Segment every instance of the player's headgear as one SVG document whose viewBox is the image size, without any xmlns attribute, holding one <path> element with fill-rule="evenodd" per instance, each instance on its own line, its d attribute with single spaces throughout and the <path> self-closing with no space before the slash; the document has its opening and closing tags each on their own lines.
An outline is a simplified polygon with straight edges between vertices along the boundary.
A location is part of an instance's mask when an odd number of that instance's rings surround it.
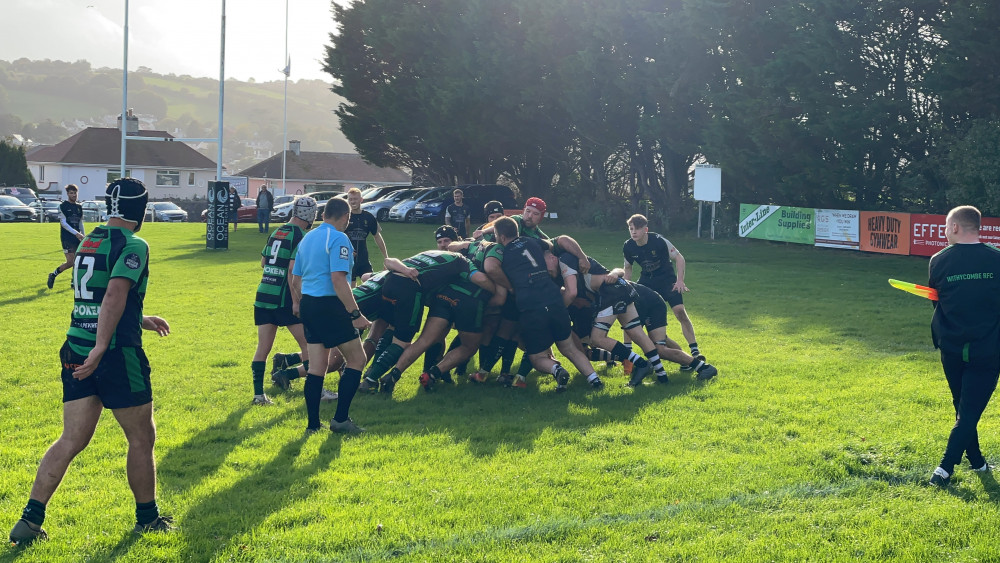
<svg viewBox="0 0 1000 563">
<path fill-rule="evenodd" d="M 435 234 L 435 239 L 438 240 L 444 238 L 448 238 L 454 241 L 459 241 L 459 235 L 457 231 L 453 226 L 447 225 L 442 225 L 436 229 Z"/>
<path fill-rule="evenodd" d="M 541 199 L 537 197 L 532 197 L 525 201 L 525 207 L 531 207 L 537 210 L 541 213 L 544 214 L 546 210 L 546 203 Z"/>
<path fill-rule="evenodd" d="M 484 207 L 484 216 L 487 217 L 492 214 L 504 212 L 504 208 L 501 202 L 494 200 L 486 203 Z"/>
<path fill-rule="evenodd" d="M 137 223 L 134 231 L 138 232 L 144 220 L 148 198 L 148 192 L 142 182 L 133 178 L 121 178 L 114 181 L 107 186 L 105 200 L 107 207 L 107 217 L 112 218 L 116 217 L 128 221 Z"/>
<path fill-rule="evenodd" d="M 312 225 L 316 218 L 317 212 L 317 203 L 315 199 L 309 196 L 304 196 L 294 200 L 292 216 L 306 222 L 307 224 Z"/>
</svg>

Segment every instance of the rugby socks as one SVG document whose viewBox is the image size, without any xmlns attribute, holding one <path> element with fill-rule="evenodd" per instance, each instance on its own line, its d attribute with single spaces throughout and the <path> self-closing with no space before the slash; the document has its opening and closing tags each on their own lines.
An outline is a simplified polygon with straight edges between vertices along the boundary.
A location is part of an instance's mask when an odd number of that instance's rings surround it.
<svg viewBox="0 0 1000 563">
<path fill-rule="evenodd" d="M 480 345 L 479 350 L 479 369 L 487 372 L 491 371 L 499 359 L 498 352 L 498 348 L 500 341 L 505 340 L 498 337 L 494 336 L 489 344 Z"/>
<path fill-rule="evenodd" d="M 389 376 L 394 382 L 398 382 L 401 378 L 401 371 L 397 367 L 393 367 L 389 372 Z"/>
<path fill-rule="evenodd" d="M 517 351 L 516 341 L 508 340 L 503 350 L 501 358 L 501 373 L 510 373 Z"/>
<path fill-rule="evenodd" d="M 307 373 L 305 380 L 303 392 L 307 408 L 308 422 L 307 429 L 316 429 L 321 426 L 319 414 L 321 395 L 323 387 L 324 377 Z"/>
<path fill-rule="evenodd" d="M 424 355 L 424 360 L 423 371 L 428 372 L 429 368 L 439 362 L 442 356 L 444 349 L 443 343 L 435 342 L 429 346 Z"/>
<path fill-rule="evenodd" d="M 376 359 L 369 368 L 365 376 L 371 380 L 377 380 L 388 371 L 391 367 L 395 365 L 403 352 L 403 347 L 391 342 L 386 348 Z"/>
<path fill-rule="evenodd" d="M 611 358 L 618 361 L 626 360 L 632 361 L 633 365 L 638 357 L 631 349 L 631 348 L 625 345 L 620 342 L 616 342 L 614 348 L 610 351 Z"/>
<path fill-rule="evenodd" d="M 658 355 L 654 347 L 653 349 L 645 353 L 646 357 L 653 368 L 655 373 L 659 377 L 666 377 L 666 372 Z"/>
<path fill-rule="evenodd" d="M 21 518 L 40 527 L 44 523 L 46 506 L 45 504 L 30 498 L 22 512 Z"/>
<path fill-rule="evenodd" d="M 550 368 L 550 373 L 554 376 L 556 376 L 561 368 L 561 366 L 558 362 L 554 362 L 554 363 L 551 369 Z"/>
<path fill-rule="evenodd" d="M 155 498 L 153 501 L 146 503 L 136 503 L 136 519 L 138 524 L 147 524 L 152 522 L 160 516 Z"/>
<path fill-rule="evenodd" d="M 533 366 L 528 355 L 524 354 L 518 368 L 517 375 L 522 377 L 526 377 L 533 370 Z"/>
<path fill-rule="evenodd" d="M 699 348 L 696 342 L 690 342 L 689 345 L 691 351 L 691 355 L 696 357 L 700 355 Z"/>
<path fill-rule="evenodd" d="M 588 375 L 586 379 L 588 383 L 592 383 L 596 380 L 599 380 L 599 376 L 594 372 L 589 375 Z"/>
<path fill-rule="evenodd" d="M 264 373 L 266 365 L 266 361 L 252 361 L 251 366 L 253 381 L 254 394 L 259 396 L 264 394 L 263 383 L 264 377 Z"/>
<path fill-rule="evenodd" d="M 299 353 L 295 353 L 291 354 L 286 354 L 285 359 L 286 365 L 290 367 L 302 363 L 301 356 Z"/>
<path fill-rule="evenodd" d="M 392 344 L 394 330 L 390 328 L 383 333 L 383 335 L 376 344 L 376 346 L 371 359 L 373 358 L 378 359 L 388 346 Z"/>
<path fill-rule="evenodd" d="M 612 353 L 606 350 L 599 348 L 590 348 L 590 361 L 603 361 L 607 362 L 613 359 Z"/>
<path fill-rule="evenodd" d="M 343 422 L 347 420 L 349 416 L 349 408 L 359 386 L 361 378 L 361 371 L 350 368 L 345 368 L 338 384 L 338 390 L 337 409 L 334 417 L 334 421 L 339 422 Z"/>
<path fill-rule="evenodd" d="M 442 373 L 437 365 L 433 365 L 425 372 L 427 373 L 437 380 L 442 380 Z"/>
</svg>

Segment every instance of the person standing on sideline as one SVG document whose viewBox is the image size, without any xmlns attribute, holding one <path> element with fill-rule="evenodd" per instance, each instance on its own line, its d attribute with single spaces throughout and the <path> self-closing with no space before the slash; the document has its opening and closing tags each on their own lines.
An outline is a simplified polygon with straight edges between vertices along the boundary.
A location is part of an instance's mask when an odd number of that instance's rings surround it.
<svg viewBox="0 0 1000 563">
<path fill-rule="evenodd" d="M 338 387 L 338 401 L 336 413 L 330 424 L 330 430 L 339 433 L 359 433 L 365 431 L 349 418 L 349 408 L 359 386 L 366 356 L 358 333 L 370 325 L 357 306 L 348 278 L 353 266 L 353 250 L 347 235 L 343 233 L 350 221 L 350 206 L 343 199 L 331 198 L 325 206 L 322 223 L 305 235 L 299 246 L 291 280 L 294 313 L 302 319 L 310 362 L 304 386 L 304 393 L 308 416 L 307 433 L 313 433 L 320 429 L 319 409 L 324 379 L 327 372 L 330 349 L 337 348 L 346 361 Z"/>
<path fill-rule="evenodd" d="M 669 241 L 657 233 L 649 232 L 647 218 L 637 213 L 627 220 L 630 237 L 623 245 L 625 279 L 631 281 L 632 275 L 633 263 L 638 262 L 642 269 L 638 282 L 656 291 L 669 305 L 680 325 L 684 337 L 688 343 L 692 356 L 697 357 L 700 353 L 693 326 L 684 306 L 682 294 L 689 291 L 684 282 L 686 267 L 685 259 Z M 682 366 L 682 371 L 690 371 L 688 366 Z M 671 261 L 676 262 L 676 274 L 673 265 Z"/>
<path fill-rule="evenodd" d="M 362 198 L 361 191 L 357 188 L 351 188 L 348 192 L 347 201 L 351 209 L 350 219 L 345 233 L 350 240 L 354 251 L 354 265 L 351 274 L 351 286 L 354 287 L 358 279 L 366 273 L 374 272 L 370 262 L 368 252 L 366 240 L 369 235 L 373 235 L 374 241 L 385 258 L 388 258 L 387 248 L 381 233 L 381 228 L 375 216 L 369 212 L 361 209 Z"/>
<path fill-rule="evenodd" d="M 260 233 L 269 233 L 270 214 L 273 209 L 273 196 L 266 185 L 262 185 L 256 199 L 258 228 Z"/>
<path fill-rule="evenodd" d="M 61 482 L 70 463 L 90 442 L 103 409 L 111 409 L 128 442 L 126 470 L 128 482 L 136 501 L 136 532 L 172 530 L 172 519 L 159 513 L 156 501 L 156 471 L 153 453 L 156 434 L 153 414 L 149 364 L 142 348 L 142 329 L 154 331 L 163 337 L 170 333 L 170 327 L 163 318 L 143 315 L 143 301 L 147 286 L 149 249 L 146 242 L 133 234 L 139 231 L 145 215 L 148 193 L 140 181 L 129 177 L 111 182 L 106 191 L 108 223 L 96 228 L 81 242 L 78 262 L 73 272 L 75 301 L 66 340 L 60 351 L 61 375 L 63 390 L 63 431 L 41 460 L 28 502 L 8 537 L 12 543 L 25 544 L 48 535 L 42 527 L 47 503 Z"/>
<path fill-rule="evenodd" d="M 454 203 L 448 206 L 445 211 L 445 224 L 454 227 L 457 231 L 459 236 L 463 239 L 467 237 L 467 233 L 471 231 L 470 224 L 470 209 L 463 203 L 464 193 L 461 189 L 455 189 L 453 192 Z"/>
<path fill-rule="evenodd" d="M 79 243 L 84 237 L 83 209 L 81 204 L 77 202 L 78 194 L 78 187 L 74 184 L 68 184 L 65 189 L 67 200 L 60 203 L 60 236 L 62 248 L 65 255 L 65 261 L 48 275 L 47 287 L 52 290 L 56 277 L 63 271 L 73 267 Z"/>
<path fill-rule="evenodd" d="M 930 483 L 940 487 L 947 487 L 955 467 L 965 455 L 974 471 L 983 472 L 992 470 L 979 448 L 977 425 L 997 385 L 1000 368 L 1000 250 L 979 241 L 981 217 L 979 210 L 971 206 L 960 206 L 951 210 L 947 216 L 945 227 L 948 246 L 933 256 L 929 263 L 929 286 L 938 292 L 931 324 L 932 337 L 935 347 L 940 349 L 943 370 L 952 395 L 956 416 L 940 465 L 933 472 Z"/>
<path fill-rule="evenodd" d="M 238 209 L 243 205 L 239 194 L 236 189 L 236 187 L 231 185 L 229 194 L 228 195 L 229 221 L 232 223 L 234 232 L 237 228 L 238 224 Z"/>
</svg>

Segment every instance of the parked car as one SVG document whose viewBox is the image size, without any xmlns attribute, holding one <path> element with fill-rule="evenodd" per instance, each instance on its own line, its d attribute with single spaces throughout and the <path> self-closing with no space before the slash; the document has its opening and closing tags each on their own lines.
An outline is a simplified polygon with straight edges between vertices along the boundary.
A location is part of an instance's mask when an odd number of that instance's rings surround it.
<svg viewBox="0 0 1000 563">
<path fill-rule="evenodd" d="M 414 208 L 419 202 L 426 201 L 450 192 L 455 188 L 451 187 L 436 187 L 434 188 L 427 188 L 416 197 L 408 200 L 404 200 L 392 207 L 389 212 L 388 219 L 391 221 L 414 222 L 416 219 Z"/>
<path fill-rule="evenodd" d="M 37 220 L 37 215 L 35 211 L 26 205 L 16 197 L 12 195 L 0 195 L 0 222 L 32 222 Z"/>
<path fill-rule="evenodd" d="M 500 202 L 507 209 L 515 209 L 516 205 L 513 192 L 509 187 L 495 184 L 487 185 L 478 184 L 455 186 L 463 191 L 463 202 L 470 212 L 470 220 L 473 229 L 487 218 L 483 215 L 483 208 L 487 202 L 495 200 Z M 414 211 L 416 221 L 423 222 L 444 223 L 444 214 L 447 207 L 454 203 L 453 190 L 432 200 L 427 200 L 416 204 Z"/>
<path fill-rule="evenodd" d="M 412 189 L 412 186 L 376 186 L 362 190 L 362 202 L 368 202 L 375 201 L 383 197 L 388 194 L 407 189 Z"/>
<path fill-rule="evenodd" d="M 304 194 L 314 198 L 317 202 L 317 218 L 321 221 L 325 209 L 325 205 L 328 200 L 332 198 L 339 197 L 342 199 L 346 199 L 346 193 L 337 191 L 324 191 L 320 192 L 315 192 Z"/>
<path fill-rule="evenodd" d="M 107 221 L 107 210 L 105 201 L 93 200 L 81 202 L 83 209 L 83 219 L 85 223 L 102 223 Z"/>
<path fill-rule="evenodd" d="M 274 196 L 273 208 L 283 204 L 292 202 L 302 195 L 294 194 L 285 194 L 283 195 Z"/>
<path fill-rule="evenodd" d="M 174 203 L 167 201 L 151 202 L 147 204 L 145 217 L 145 221 L 160 222 L 185 222 L 188 218 L 188 213 Z"/>
<path fill-rule="evenodd" d="M 44 216 L 44 221 L 49 222 L 60 222 L 60 201 L 38 200 L 27 204 L 36 212 L 39 222 Z"/>
<path fill-rule="evenodd" d="M 241 198 L 242 206 L 237 211 L 237 222 L 244 223 L 257 221 L 257 211 L 256 200 L 252 198 Z M 200 213 L 200 219 L 203 223 L 207 221 L 207 208 Z"/>
<path fill-rule="evenodd" d="M 39 200 L 35 192 L 31 188 L 23 187 L 0 187 L 0 195 L 8 195 L 14 197 L 26 205 L 30 205 L 31 203 Z"/>
<path fill-rule="evenodd" d="M 390 193 L 374 201 L 362 203 L 361 208 L 375 215 L 379 221 L 384 222 L 388 220 L 389 211 L 393 206 L 406 199 L 412 198 L 420 193 L 420 188 L 410 188 Z"/>
</svg>

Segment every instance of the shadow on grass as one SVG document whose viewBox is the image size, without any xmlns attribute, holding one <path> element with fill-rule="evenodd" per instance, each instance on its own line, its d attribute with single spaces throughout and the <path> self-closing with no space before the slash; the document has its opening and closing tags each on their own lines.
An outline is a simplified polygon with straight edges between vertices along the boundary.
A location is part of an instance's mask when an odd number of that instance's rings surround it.
<svg viewBox="0 0 1000 563">
<path fill-rule="evenodd" d="M 36 293 L 8 299 L 0 300 L 0 307 L 8 305 L 13 305 L 33 301 L 40 298 L 51 291 L 44 288 L 38 289 Z"/>
<path fill-rule="evenodd" d="M 983 472 L 977 472 L 976 474 L 979 479 L 991 502 L 996 503 L 1000 503 L 1000 485 L 995 478 L 992 471 L 987 471 Z"/>
</svg>

